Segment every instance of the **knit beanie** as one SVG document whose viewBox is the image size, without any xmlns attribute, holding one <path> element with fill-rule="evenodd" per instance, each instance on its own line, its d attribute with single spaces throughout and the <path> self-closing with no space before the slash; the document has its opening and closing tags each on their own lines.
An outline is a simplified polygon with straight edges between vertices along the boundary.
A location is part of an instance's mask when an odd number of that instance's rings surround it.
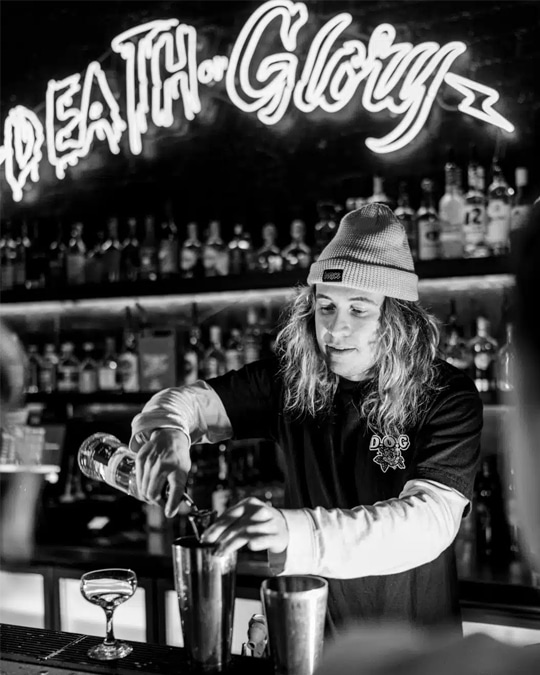
<svg viewBox="0 0 540 675">
<path fill-rule="evenodd" d="M 386 296 L 411 301 L 418 300 L 418 280 L 404 227 L 398 217 L 385 204 L 373 203 L 346 214 L 342 220 L 334 237 L 322 251 L 317 261 L 311 265 L 307 281 L 311 285 L 323 283 L 339 285 L 356 289 L 381 293 Z"/>
</svg>

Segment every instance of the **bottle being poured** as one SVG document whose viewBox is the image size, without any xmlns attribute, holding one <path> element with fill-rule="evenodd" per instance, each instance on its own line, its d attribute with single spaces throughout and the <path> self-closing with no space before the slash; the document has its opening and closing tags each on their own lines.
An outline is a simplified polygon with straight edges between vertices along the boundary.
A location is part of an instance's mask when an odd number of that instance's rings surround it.
<svg viewBox="0 0 540 675">
<path fill-rule="evenodd" d="M 101 481 L 141 501 L 147 501 L 140 494 L 137 487 L 135 462 L 136 458 L 136 453 L 114 436 L 103 432 L 98 432 L 86 439 L 79 448 L 78 455 L 78 464 L 83 474 L 92 479 Z M 188 519 L 192 526 L 196 537 L 200 541 L 203 532 L 216 520 L 217 514 L 214 510 L 198 508 L 189 494 L 185 491 L 182 498 L 189 504 L 190 508 Z M 163 491 L 163 499 L 167 498 L 169 487 L 167 483 Z"/>
</svg>

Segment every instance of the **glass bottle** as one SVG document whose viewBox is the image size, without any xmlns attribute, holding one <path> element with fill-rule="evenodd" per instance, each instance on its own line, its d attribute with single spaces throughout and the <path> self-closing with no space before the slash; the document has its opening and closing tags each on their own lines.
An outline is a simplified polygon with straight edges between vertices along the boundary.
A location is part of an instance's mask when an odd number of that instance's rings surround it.
<svg viewBox="0 0 540 675">
<path fill-rule="evenodd" d="M 229 272 L 229 253 L 226 245 L 221 236 L 221 225 L 219 221 L 214 220 L 209 223 L 207 238 L 202 249 L 202 261 L 205 277 L 222 276 L 226 276 Z"/>
<path fill-rule="evenodd" d="M 139 278 L 146 280 L 156 280 L 158 271 L 157 248 L 155 225 L 155 220 L 153 216 L 146 215 L 144 225 L 144 236 L 140 248 L 140 261 Z"/>
<path fill-rule="evenodd" d="M 249 307 L 247 313 L 247 321 L 244 336 L 244 363 L 249 364 L 260 359 L 261 351 L 261 332 L 258 323 L 258 317 L 255 307 Z"/>
<path fill-rule="evenodd" d="M 514 193 L 513 189 L 509 186 L 505 178 L 496 158 L 495 157 L 492 167 L 493 179 L 488 189 L 487 198 L 487 233 L 486 240 L 492 255 L 496 256 L 508 253 L 509 247 L 511 208 Z"/>
<path fill-rule="evenodd" d="M 93 358 L 94 346 L 93 342 L 85 342 L 82 347 L 83 349 L 83 357 L 80 364 L 79 385 L 79 389 L 80 393 L 88 394 L 96 392 L 98 389 L 98 366 L 97 361 Z"/>
<path fill-rule="evenodd" d="M 312 250 L 313 258 L 313 263 L 317 260 L 321 252 L 332 239 L 337 231 L 338 226 L 336 216 L 336 208 L 334 204 L 326 202 L 318 202 L 317 208 L 319 219 L 315 225 L 314 234 L 314 246 Z"/>
<path fill-rule="evenodd" d="M 45 245 L 43 232 L 36 220 L 32 225 L 32 231 L 31 246 L 28 252 L 28 257 L 26 273 L 26 288 L 30 289 L 35 288 L 44 288 L 46 284 L 49 261 Z"/>
<path fill-rule="evenodd" d="M 126 307 L 126 328 L 124 331 L 122 348 L 118 356 L 118 372 L 120 388 L 124 392 L 136 392 L 140 390 L 139 371 L 139 358 L 137 350 L 137 339 L 132 327 L 132 318 L 130 309 Z"/>
<path fill-rule="evenodd" d="M 82 237 L 84 225 L 80 222 L 78 222 L 73 225 L 71 232 L 71 236 L 66 251 L 66 275 L 68 285 L 74 285 L 83 284 L 85 281 L 86 247 Z"/>
<path fill-rule="evenodd" d="M 58 357 L 56 353 L 55 346 L 51 343 L 47 343 L 44 348 L 44 353 L 40 364 L 39 377 L 39 386 L 40 392 L 49 393 L 56 391 Z"/>
<path fill-rule="evenodd" d="M 446 336 L 443 348 L 443 358 L 450 364 L 463 371 L 468 371 L 471 365 L 472 360 L 471 353 L 463 336 L 463 329 L 458 323 L 455 299 L 453 297 L 450 302 L 450 313 L 447 322 L 445 332 Z"/>
<path fill-rule="evenodd" d="M 235 370 L 239 370 L 244 364 L 244 350 L 241 330 L 238 328 L 232 328 L 228 339 L 225 346 L 225 357 L 226 371 Z"/>
<path fill-rule="evenodd" d="M 198 226 L 196 222 L 190 222 L 187 226 L 187 237 L 182 245 L 180 253 L 180 271 L 183 278 L 192 278 L 198 275 L 201 263 L 202 245 L 198 236 Z"/>
<path fill-rule="evenodd" d="M 496 456 L 492 455 L 482 460 L 479 474 L 476 479 L 475 492 L 476 500 L 476 517 L 477 551 L 478 561 L 493 565 L 504 565 L 509 558 L 510 552 L 510 543 L 507 530 L 507 525 L 504 512 L 504 500 L 497 465 Z"/>
<path fill-rule="evenodd" d="M 103 257 L 105 269 L 105 276 L 107 281 L 112 282 L 118 282 L 120 279 L 120 263 L 122 246 L 118 237 L 118 219 L 112 216 L 107 223 L 107 238 L 103 245 Z"/>
<path fill-rule="evenodd" d="M 225 512 L 228 507 L 231 500 L 231 489 L 229 477 L 229 468 L 226 453 L 227 446 L 223 443 L 218 444 L 218 474 L 217 481 L 212 491 L 211 500 L 212 510 L 216 512 L 218 517 Z"/>
<path fill-rule="evenodd" d="M 21 222 L 19 235 L 15 240 L 15 255 L 13 263 L 14 267 L 13 274 L 14 277 L 13 282 L 15 287 L 23 287 L 26 285 L 27 275 L 27 268 L 30 256 L 29 255 L 29 251 L 31 244 L 28 234 L 28 227 L 26 221 Z"/>
<path fill-rule="evenodd" d="M 384 190 L 384 180 L 382 176 L 378 175 L 373 175 L 373 192 L 371 196 L 369 196 L 367 202 L 370 203 L 378 203 L 386 205 L 392 208 L 392 203 L 391 199 L 387 196 Z"/>
<path fill-rule="evenodd" d="M 188 386 L 200 379 L 200 370 L 202 367 L 203 355 L 204 351 L 201 342 L 201 329 L 196 325 L 190 329 L 188 343 L 184 352 L 183 359 L 183 383 Z"/>
<path fill-rule="evenodd" d="M 214 325 L 209 328 L 209 341 L 210 345 L 204 356 L 202 367 L 204 379 L 208 379 L 223 375 L 226 371 L 226 362 L 224 353 L 221 342 L 221 327 Z"/>
<path fill-rule="evenodd" d="M 420 260 L 433 260 L 441 257 L 440 244 L 440 222 L 434 202 L 434 187 L 432 179 L 424 179 L 421 183 L 422 194 L 420 207 L 417 212 L 418 252 L 418 256 Z"/>
<path fill-rule="evenodd" d="M 104 247 L 105 241 L 105 233 L 101 228 L 97 230 L 96 237 L 96 242 L 89 252 L 86 260 L 85 271 L 85 279 L 87 283 L 98 284 L 103 284 L 106 280 L 106 273 Z"/>
<path fill-rule="evenodd" d="M 28 346 L 27 355 L 27 378 L 26 389 L 27 393 L 32 394 L 39 392 L 39 376 L 41 364 L 41 359 L 38 350 L 37 345 L 33 344 Z"/>
<path fill-rule="evenodd" d="M 445 167 L 445 192 L 439 202 L 440 236 L 440 250 L 442 258 L 462 258 L 464 249 L 463 234 L 463 226 L 465 210 L 465 200 L 462 193 L 460 171 L 453 158 L 453 153 L 451 153 Z"/>
<path fill-rule="evenodd" d="M 267 273 L 273 273 L 281 271 L 283 264 L 283 260 L 280 249 L 276 246 L 277 232 L 276 224 L 270 223 L 266 223 L 262 229 L 263 246 L 256 252 L 256 267 L 259 271 Z"/>
<path fill-rule="evenodd" d="M 179 249 L 178 232 L 177 227 L 173 219 L 169 218 L 161 223 L 161 232 L 158 253 L 158 262 L 159 274 L 161 278 L 168 278 L 177 275 L 179 271 Z"/>
<path fill-rule="evenodd" d="M 49 247 L 48 255 L 49 263 L 49 281 L 53 287 L 62 286 L 66 281 L 66 245 L 64 242 L 62 223 L 57 221 L 56 236 L 52 241 Z"/>
<path fill-rule="evenodd" d="M 105 341 L 105 350 L 103 358 L 98 363 L 98 386 L 101 391 L 118 391 L 120 387 L 118 373 L 118 358 L 116 352 L 115 338 L 111 337 L 107 337 Z"/>
<path fill-rule="evenodd" d="M 511 231 L 520 230 L 526 221 L 531 210 L 531 204 L 527 196 L 528 172 L 526 168 L 522 167 L 516 167 L 515 174 L 516 193 L 511 213 L 511 223 L 510 225 Z"/>
<path fill-rule="evenodd" d="M 486 198 L 484 193 L 485 187 L 485 176 L 484 167 L 479 164 L 476 158 L 475 150 L 473 148 L 467 170 L 468 180 L 468 190 L 465 196 L 465 203 L 463 227 L 464 231 L 464 257 L 469 258 L 488 257 L 490 252 L 486 242 L 487 225 Z"/>
<path fill-rule="evenodd" d="M 12 235 L 12 226 L 10 221 L 6 221 L 3 225 L 2 230 L 2 235 L 0 241 L 0 261 L 1 287 L 3 291 L 12 289 L 15 284 L 15 270 L 16 248 L 16 242 Z"/>
<path fill-rule="evenodd" d="M 498 391 L 504 393 L 510 392 L 514 390 L 515 380 L 515 349 L 513 337 L 513 323 L 507 322 L 505 329 L 505 343 L 497 352 L 495 368 L 496 374 L 496 383 Z"/>
<path fill-rule="evenodd" d="M 69 341 L 61 345 L 61 353 L 57 367 L 57 390 L 63 392 L 68 392 L 79 391 L 79 385 L 80 363 L 74 353 L 74 344 Z"/>
<path fill-rule="evenodd" d="M 490 323 L 486 317 L 479 315 L 476 320 L 476 334 L 469 342 L 469 348 L 471 352 L 473 360 L 473 379 L 479 392 L 492 392 L 495 387 L 494 364 L 498 346 L 496 341 L 490 334 Z"/>
<path fill-rule="evenodd" d="M 311 263 L 311 248 L 305 243 L 306 227 L 304 221 L 296 219 L 292 221 L 290 230 L 291 238 L 291 243 L 283 249 L 282 254 L 284 261 L 284 270 L 307 269 Z"/>
<path fill-rule="evenodd" d="M 120 260 L 120 271 L 121 279 L 127 281 L 136 281 L 139 277 L 141 264 L 140 245 L 137 235 L 137 220 L 132 217 L 127 220 L 127 235 L 122 244 Z"/>
<path fill-rule="evenodd" d="M 413 259 L 416 260 L 418 257 L 418 241 L 414 210 L 411 208 L 407 184 L 404 180 L 399 183 L 397 206 L 395 210 L 395 214 L 401 221 L 404 227 Z"/>
<path fill-rule="evenodd" d="M 229 268 L 231 274 L 238 275 L 251 271 L 253 266 L 253 252 L 250 234 L 245 232 L 242 224 L 238 223 L 234 225 L 233 233 L 233 237 L 227 246 L 229 254 Z"/>
</svg>

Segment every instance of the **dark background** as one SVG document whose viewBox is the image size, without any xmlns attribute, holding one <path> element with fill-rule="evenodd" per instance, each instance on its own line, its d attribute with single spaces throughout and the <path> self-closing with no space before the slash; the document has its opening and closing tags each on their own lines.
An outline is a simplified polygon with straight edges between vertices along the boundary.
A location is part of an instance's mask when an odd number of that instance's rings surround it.
<svg viewBox="0 0 540 675">
<path fill-rule="evenodd" d="M 98 142 L 62 182 L 56 179 L 45 157 L 40 165 L 41 181 L 26 191 L 23 201 L 15 204 L 2 174 L 0 178 L 4 217 L 82 219 L 87 228 L 111 215 L 162 214 L 168 202 L 181 228 L 192 218 L 200 222 L 219 217 L 228 237 L 235 219 L 241 219 L 255 233 L 267 219 L 273 219 L 284 234 L 295 215 L 314 223 L 316 201 L 329 198 L 343 203 L 346 197 L 371 194 L 371 177 L 376 170 L 386 177 L 387 192 L 396 195 L 398 179 L 408 178 L 414 207 L 418 205 L 419 182 L 423 176 L 435 177 L 440 195 L 443 185 L 443 166 L 450 146 L 465 170 L 470 144 L 476 144 L 483 163 L 488 166 L 497 147 L 508 181 L 513 183 L 515 166 L 528 166 L 532 186 L 539 186 L 540 110 L 540 2 L 329 1 L 307 2 L 311 21 L 299 34 L 306 36 L 296 53 L 304 54 L 322 23 L 344 10 L 355 18 L 349 34 L 367 41 L 374 27 L 384 21 L 396 25 L 396 42 L 435 40 L 442 44 L 458 38 L 466 43 L 469 51 L 450 69 L 499 91 L 501 97 L 495 108 L 517 127 L 513 137 L 470 116 L 455 112 L 456 99 L 451 88 L 443 86 L 424 130 L 407 149 L 383 156 L 374 154 L 364 146 L 367 135 L 380 135 L 397 124 L 385 115 L 382 121 L 360 109 L 359 94 L 340 115 L 328 116 L 290 112 L 277 127 L 266 127 L 252 114 L 243 113 L 228 102 L 223 83 L 200 89 L 203 111 L 191 124 L 180 118 L 173 129 L 151 130 L 143 138 L 143 153 L 136 158 L 129 152 L 125 131 L 121 155 L 114 156 Z M 4 0 L 1 4 L 1 80 L 2 125 L 10 107 L 19 104 L 34 109 L 43 119 L 46 82 L 83 71 L 91 60 L 100 60 L 111 84 L 114 71 L 122 92 L 124 62 L 108 48 L 114 35 L 151 19 L 175 17 L 194 26 L 209 44 L 201 58 L 227 53 L 247 18 L 261 2 L 244 1 L 152 2 L 71 2 Z"/>
</svg>

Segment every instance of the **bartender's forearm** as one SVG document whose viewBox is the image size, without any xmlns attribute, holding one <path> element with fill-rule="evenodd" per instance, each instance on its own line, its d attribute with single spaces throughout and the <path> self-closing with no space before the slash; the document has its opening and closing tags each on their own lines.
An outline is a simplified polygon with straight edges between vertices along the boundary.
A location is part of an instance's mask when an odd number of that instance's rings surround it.
<svg viewBox="0 0 540 675">
<path fill-rule="evenodd" d="M 215 443 L 231 438 L 232 434 L 232 427 L 222 402 L 216 392 L 205 381 L 198 381 L 192 385 L 162 390 L 153 396 L 144 407 L 140 414 L 133 418 L 131 447 L 136 450 L 149 438 L 152 431 L 159 428 L 172 428 L 182 430 L 190 440 L 191 444 L 202 443 Z"/>
<path fill-rule="evenodd" d="M 289 546 L 283 557 L 269 555 L 271 565 L 275 571 L 287 574 L 317 574 L 332 578 L 352 578 L 399 573 L 432 561 L 450 545 L 456 536 L 467 499 L 458 492 L 433 481 L 418 480 L 408 482 L 400 497 L 368 506 L 361 506 L 350 510 L 317 508 L 289 511 L 283 510 L 289 529 Z"/>
</svg>

